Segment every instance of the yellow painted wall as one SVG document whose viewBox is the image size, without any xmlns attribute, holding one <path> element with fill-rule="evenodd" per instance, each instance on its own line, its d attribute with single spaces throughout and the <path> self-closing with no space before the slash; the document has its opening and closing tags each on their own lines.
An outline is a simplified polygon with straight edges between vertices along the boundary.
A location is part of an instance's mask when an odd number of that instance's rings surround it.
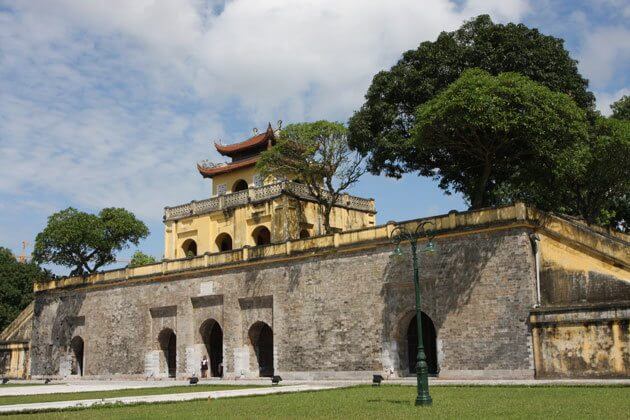
<svg viewBox="0 0 630 420">
<path fill-rule="evenodd" d="M 614 265 L 614 263 L 587 253 L 577 248 L 575 244 L 570 245 L 548 235 L 542 234 L 540 244 L 543 267 L 558 267 L 566 270 L 587 272 L 592 271 L 612 276 L 624 281 L 630 282 L 630 272 L 626 269 Z M 620 252 L 618 258 L 625 258 Z M 596 250 L 599 248 L 591 248 Z"/>
<path fill-rule="evenodd" d="M 215 239 L 224 232 L 231 236 L 233 249 L 240 248 L 245 245 L 256 246 L 252 234 L 257 227 L 264 226 L 270 230 L 273 242 L 279 242 L 289 239 L 298 239 L 301 229 L 307 229 L 310 236 L 324 235 L 323 219 L 316 203 L 281 196 L 263 203 L 250 204 L 224 211 L 219 211 L 165 223 L 165 258 L 170 259 L 185 258 L 183 244 L 188 238 L 196 241 L 198 255 L 208 252 L 218 252 L 219 248 Z M 331 215 L 331 225 L 343 231 L 375 226 L 375 214 L 339 207 L 335 207 Z"/>
<path fill-rule="evenodd" d="M 212 195 L 217 196 L 217 187 L 221 184 L 226 184 L 226 193 L 231 193 L 234 185 L 237 181 L 241 179 L 246 181 L 249 187 L 253 186 L 254 175 L 259 172 L 255 166 L 244 168 L 236 171 L 215 176 L 212 180 Z M 264 185 L 274 181 L 272 179 L 265 179 Z"/>
</svg>

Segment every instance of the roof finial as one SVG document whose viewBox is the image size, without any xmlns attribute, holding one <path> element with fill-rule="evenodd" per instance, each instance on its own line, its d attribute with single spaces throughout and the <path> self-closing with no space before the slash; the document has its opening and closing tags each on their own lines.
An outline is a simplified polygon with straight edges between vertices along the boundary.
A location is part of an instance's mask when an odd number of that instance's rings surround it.
<svg viewBox="0 0 630 420">
<path fill-rule="evenodd" d="M 259 128 L 254 127 L 253 130 L 254 135 L 257 135 L 259 130 L 257 129 Z"/>
<path fill-rule="evenodd" d="M 282 120 L 278 120 L 277 125 L 278 123 L 278 129 L 279 131 L 282 127 Z"/>
</svg>

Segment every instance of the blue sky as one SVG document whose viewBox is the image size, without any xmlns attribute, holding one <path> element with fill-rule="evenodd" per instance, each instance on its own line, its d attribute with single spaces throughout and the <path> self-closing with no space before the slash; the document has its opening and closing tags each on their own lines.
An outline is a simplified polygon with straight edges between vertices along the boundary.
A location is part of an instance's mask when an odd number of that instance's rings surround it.
<svg viewBox="0 0 630 420">
<path fill-rule="evenodd" d="M 530 0 L 337 1 L 239 0 L 229 1 L 176 0 L 168 1 L 134 0 L 83 1 L 79 0 L 0 1 L 0 244 L 19 254 L 22 240 L 32 243 L 51 213 L 70 206 L 90 211 L 115 205 L 132 210 L 148 224 L 153 234 L 139 248 L 160 258 L 163 252 L 162 207 L 208 197 L 211 185 L 197 174 L 194 163 L 204 158 L 219 159 L 210 143 L 220 138 L 225 144 L 249 137 L 253 127 L 264 128 L 269 121 L 293 122 L 326 119 L 345 121 L 359 105 L 374 73 L 393 65 L 403 52 L 426 40 L 433 40 L 441 30 L 454 30 L 465 20 L 485 12 L 499 22 L 521 22 L 563 39 L 596 95 L 598 109 L 608 114 L 610 103 L 630 92 L 630 3 L 626 0 L 560 1 Z M 376 198 L 379 222 L 408 219 L 467 207 L 460 197 L 443 195 L 434 181 L 409 174 L 401 180 L 365 176 L 352 193 Z M 120 255 L 126 259 L 133 249 Z"/>
</svg>

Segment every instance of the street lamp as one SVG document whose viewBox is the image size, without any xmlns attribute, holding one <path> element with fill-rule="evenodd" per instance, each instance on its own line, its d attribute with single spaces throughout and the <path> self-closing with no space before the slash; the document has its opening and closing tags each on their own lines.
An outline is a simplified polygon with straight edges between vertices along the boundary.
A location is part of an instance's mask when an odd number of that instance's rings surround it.
<svg viewBox="0 0 630 420">
<path fill-rule="evenodd" d="M 435 235 L 432 230 L 426 227 L 433 227 L 433 223 L 428 221 L 419 223 L 415 230 L 411 231 L 402 225 L 397 225 L 393 230 L 391 234 L 391 240 L 396 246 L 392 256 L 397 257 L 403 256 L 400 246 L 403 241 L 409 241 L 411 247 L 413 262 L 413 278 L 415 289 L 415 300 L 418 341 L 416 370 L 417 380 L 417 396 L 415 404 L 423 406 L 432 404 L 432 399 L 429 393 L 428 378 L 428 367 L 424 347 L 422 329 L 420 286 L 419 283 L 419 268 L 417 254 L 417 247 L 419 238 L 427 238 L 428 242 L 421 252 L 436 252 L 436 247 L 433 241 Z"/>
</svg>

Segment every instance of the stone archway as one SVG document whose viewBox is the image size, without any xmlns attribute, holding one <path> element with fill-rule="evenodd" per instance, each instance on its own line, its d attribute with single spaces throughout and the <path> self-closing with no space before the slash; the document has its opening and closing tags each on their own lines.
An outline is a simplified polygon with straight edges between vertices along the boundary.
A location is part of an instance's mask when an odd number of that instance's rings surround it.
<svg viewBox="0 0 630 420">
<path fill-rule="evenodd" d="M 160 370 L 166 373 L 172 378 L 176 377 L 177 368 L 176 365 L 177 361 L 176 338 L 175 332 L 169 328 L 165 328 L 160 333 L 158 337 L 158 342 L 164 358 L 161 365 L 165 368 Z"/>
<path fill-rule="evenodd" d="M 233 244 L 232 237 L 227 233 L 222 233 L 217 236 L 215 243 L 219 252 L 221 252 L 228 251 L 233 249 Z"/>
<path fill-rule="evenodd" d="M 71 375 L 76 375 L 83 376 L 84 370 L 84 340 L 79 336 L 75 336 L 71 341 L 70 345 L 72 353 Z"/>
<path fill-rule="evenodd" d="M 206 351 L 206 355 L 209 360 L 209 375 L 213 377 L 223 377 L 223 332 L 219 323 L 213 319 L 208 319 L 200 326 L 200 334 Z"/>
<path fill-rule="evenodd" d="M 252 237 L 256 246 L 271 244 L 271 234 L 268 228 L 264 226 L 257 226 L 252 233 Z"/>
<path fill-rule="evenodd" d="M 430 317 L 423 312 L 421 312 L 422 331 L 424 348 L 429 375 L 437 375 L 439 372 L 439 368 L 437 354 L 437 336 L 434 324 Z M 409 374 L 416 374 L 417 352 L 418 341 L 417 326 L 417 318 L 414 313 L 408 324 L 405 337 L 406 345 L 407 365 Z"/>
<path fill-rule="evenodd" d="M 182 249 L 184 256 L 185 257 L 192 257 L 197 256 L 197 243 L 192 239 L 188 239 L 182 243 Z"/>
<path fill-rule="evenodd" d="M 251 326 L 248 334 L 251 345 L 254 351 L 256 361 L 260 377 L 270 377 L 274 375 L 273 339 L 273 332 L 270 326 L 264 322 L 258 321 Z"/>
</svg>

